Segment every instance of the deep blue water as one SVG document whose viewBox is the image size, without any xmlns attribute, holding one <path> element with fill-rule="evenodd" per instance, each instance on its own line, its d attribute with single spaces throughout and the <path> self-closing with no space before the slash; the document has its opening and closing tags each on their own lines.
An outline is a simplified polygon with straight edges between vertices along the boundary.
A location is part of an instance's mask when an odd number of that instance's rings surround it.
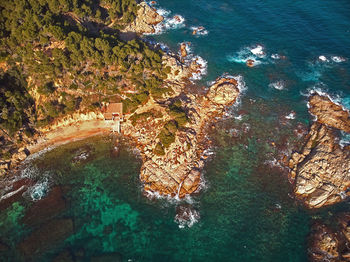
<svg viewBox="0 0 350 262">
<path fill-rule="evenodd" d="M 181 202 L 162 200 L 150 200 L 143 196 L 138 178 L 140 161 L 126 144 L 118 144 L 119 154 L 115 152 L 113 138 L 93 138 L 59 147 L 37 158 L 26 166 L 20 175 L 30 178 L 33 184 L 32 191 L 26 193 L 24 198 L 12 203 L 0 216 L 0 249 L 5 242 L 8 247 L 0 261 L 30 261 L 21 257 L 22 250 L 34 250 L 26 239 L 32 235 L 33 243 L 48 234 L 51 240 L 31 254 L 34 261 L 50 261 L 59 254 L 71 257 L 78 261 L 92 261 L 91 258 L 108 254 L 111 260 L 94 260 L 99 261 L 292 261 L 307 261 L 307 239 L 313 219 L 319 218 L 331 221 L 334 215 L 349 208 L 347 203 L 330 208 L 314 211 L 307 210 L 292 197 L 292 186 L 288 180 L 286 171 L 277 166 L 275 162 L 302 144 L 302 139 L 297 137 L 294 131 L 297 127 L 307 129 L 311 119 L 307 111 L 305 94 L 316 88 L 329 94 L 338 101 L 350 107 L 350 1 L 306 1 L 268 0 L 264 1 L 160 0 L 156 7 L 171 11 L 170 18 L 177 13 L 186 19 L 182 27 L 167 30 L 158 36 L 146 36 L 167 45 L 176 53 L 181 42 L 191 42 L 192 54 L 200 56 L 208 62 L 208 73 L 197 83 L 199 88 L 223 74 L 240 75 L 244 78 L 247 88 L 239 104 L 232 109 L 234 117 L 240 115 L 240 119 L 230 118 L 219 121 L 211 133 L 215 155 L 207 164 L 203 172 L 205 183 L 201 193 Z M 181 228 L 174 218 L 179 207 L 188 207 L 198 212 L 200 218 L 190 227 Z M 33 202 L 32 198 L 44 197 L 50 200 L 58 185 L 60 190 L 53 203 L 61 203 L 57 210 L 42 208 L 36 211 L 36 223 L 31 222 L 28 212 L 35 209 L 35 205 L 41 201 Z M 39 231 L 51 222 L 51 232 L 56 232 L 60 219 L 73 221 L 74 227 L 71 233 L 69 227 L 62 229 L 68 236 Z M 209 35 L 193 36 L 191 26 L 204 26 Z M 244 63 L 248 57 L 261 63 L 251 69 Z M 265 55 L 258 57 L 250 51 L 261 45 Z M 76 162 L 75 158 L 84 152 L 88 155 L 88 159 Z M 296 112 L 296 119 L 285 119 L 292 111 Z M 272 84 L 279 82 L 283 86 L 282 90 L 275 89 Z M 344 62 L 333 62 L 334 56 L 345 58 Z M 277 54 L 284 59 L 272 59 L 272 54 Z M 325 61 L 320 60 L 320 56 L 325 56 Z M 62 209 L 62 198 L 66 204 Z"/>
<path fill-rule="evenodd" d="M 290 1 L 286 0 L 278 1 L 271 0 L 261 1 L 254 0 L 238 1 L 220 0 L 216 1 L 204 0 L 192 1 L 180 0 L 176 1 L 166 0 L 160 0 L 157 7 L 171 11 L 171 15 L 180 14 L 185 18 L 185 26 L 176 30 L 170 30 L 154 38 L 169 45 L 173 50 L 178 50 L 180 42 L 188 41 L 192 43 L 193 52 L 208 61 L 208 75 L 203 79 L 211 81 L 225 72 L 235 75 L 243 75 L 252 95 L 270 99 L 277 96 L 285 102 L 299 104 L 301 99 L 300 92 L 316 86 L 320 86 L 334 95 L 338 95 L 349 100 L 350 92 L 350 2 L 345 0 L 339 1 L 328 0 L 324 1 L 311 0 L 307 1 Z M 239 58 L 237 53 L 248 47 L 252 48 L 258 44 L 263 46 L 267 57 L 260 60 L 264 63 L 254 68 L 249 68 L 243 63 L 231 62 L 229 57 Z M 205 36 L 192 36 L 191 26 L 204 26 L 210 33 Z M 279 80 L 285 81 L 286 90 L 279 92 L 269 89 L 269 84 Z M 346 58 L 346 62 L 336 63 L 332 61 L 331 56 L 340 56 Z M 280 60 L 275 60 L 270 57 L 273 53 L 283 55 L 287 58 Z M 331 62 L 323 62 L 318 59 L 322 54 Z"/>
</svg>

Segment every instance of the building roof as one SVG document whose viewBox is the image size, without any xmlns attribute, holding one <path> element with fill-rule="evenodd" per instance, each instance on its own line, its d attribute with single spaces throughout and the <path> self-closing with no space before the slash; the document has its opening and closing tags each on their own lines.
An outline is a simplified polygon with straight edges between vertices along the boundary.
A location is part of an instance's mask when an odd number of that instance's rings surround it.
<svg viewBox="0 0 350 262">
<path fill-rule="evenodd" d="M 122 118 L 123 116 L 123 104 L 121 103 L 110 103 L 105 110 L 104 115 L 105 119 L 113 119 L 113 117 L 117 114 L 119 114 L 119 118 Z"/>
</svg>

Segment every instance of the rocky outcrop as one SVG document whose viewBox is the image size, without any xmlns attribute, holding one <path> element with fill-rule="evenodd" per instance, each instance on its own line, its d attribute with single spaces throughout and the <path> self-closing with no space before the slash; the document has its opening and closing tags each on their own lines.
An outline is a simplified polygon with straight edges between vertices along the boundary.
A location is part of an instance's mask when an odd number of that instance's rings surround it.
<svg viewBox="0 0 350 262">
<path fill-rule="evenodd" d="M 324 96 L 316 95 L 312 95 L 309 100 L 309 110 L 312 115 L 316 116 L 318 122 L 327 126 L 335 128 L 350 133 L 350 115 L 348 111 L 344 110 L 342 106 L 338 105 L 331 101 L 328 97 Z"/>
<path fill-rule="evenodd" d="M 330 228 L 323 224 L 319 223 L 315 223 L 312 227 L 311 232 L 311 236 L 309 242 L 309 253 L 310 261 L 316 262 L 327 261 L 339 261 L 339 254 L 338 250 L 339 246 L 339 242 L 335 234 Z"/>
<path fill-rule="evenodd" d="M 137 15 L 134 21 L 126 27 L 123 31 L 126 32 L 132 32 L 140 34 L 146 34 L 155 33 L 156 29 L 155 30 L 155 26 L 163 21 L 165 19 L 160 15 L 158 14 L 154 8 L 150 7 L 147 3 L 143 2 L 139 4 L 139 7 Z"/>
<path fill-rule="evenodd" d="M 288 163 L 291 170 L 290 174 L 291 178 L 295 179 L 295 194 L 297 198 L 301 200 L 310 208 L 316 208 L 337 203 L 350 196 L 350 147 L 341 148 L 337 141 L 337 133 L 340 130 L 346 131 L 349 124 L 349 113 L 333 103 L 327 98 L 316 95 L 310 98 L 310 112 L 317 116 L 316 122 L 312 124 L 301 152 L 295 152 Z"/>
<path fill-rule="evenodd" d="M 186 94 L 182 93 L 177 97 L 171 97 L 162 105 L 152 100 L 140 110 L 135 113 L 140 115 L 151 110 L 161 112 L 161 118 L 151 117 L 144 119 L 142 123 L 133 125 L 128 120 L 124 126 L 124 134 L 132 138 L 136 141 L 136 146 L 140 149 L 143 162 L 140 177 L 146 192 L 157 193 L 163 195 L 181 198 L 196 191 L 199 187 L 201 179 L 201 172 L 207 157 L 207 150 L 210 146 L 207 140 L 205 127 L 216 117 L 221 116 L 227 106 L 233 105 L 239 95 L 238 82 L 231 78 L 220 78 L 210 88 L 207 95 L 203 96 Z M 164 128 L 164 124 L 173 120 L 171 113 L 163 106 L 175 100 L 181 101 L 183 109 L 189 120 L 185 126 L 177 130 L 174 141 L 169 147 L 164 150 L 164 155 L 159 155 L 155 154 L 155 147 L 160 143 L 159 135 Z"/>
<path fill-rule="evenodd" d="M 309 239 L 309 257 L 310 261 L 315 262 L 329 261 L 331 262 L 346 261 L 350 261 L 350 214 L 340 214 L 336 220 L 337 222 L 333 229 L 330 227 L 318 221 L 314 223 L 312 227 L 311 232 Z"/>
</svg>

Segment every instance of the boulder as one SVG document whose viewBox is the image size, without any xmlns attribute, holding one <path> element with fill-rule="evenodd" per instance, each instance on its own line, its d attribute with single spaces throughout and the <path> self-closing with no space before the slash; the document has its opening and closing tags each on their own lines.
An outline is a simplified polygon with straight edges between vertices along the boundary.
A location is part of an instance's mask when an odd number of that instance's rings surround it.
<svg viewBox="0 0 350 262">
<path fill-rule="evenodd" d="M 188 53 L 187 52 L 187 47 L 186 43 L 181 43 L 180 48 L 181 57 L 183 58 L 187 57 Z"/>
<path fill-rule="evenodd" d="M 238 84 L 236 80 L 232 78 L 221 78 L 217 80 L 215 84 L 211 86 L 207 96 L 211 102 L 215 104 L 229 106 L 227 105 L 232 105 L 236 100 L 239 94 Z"/>
</svg>

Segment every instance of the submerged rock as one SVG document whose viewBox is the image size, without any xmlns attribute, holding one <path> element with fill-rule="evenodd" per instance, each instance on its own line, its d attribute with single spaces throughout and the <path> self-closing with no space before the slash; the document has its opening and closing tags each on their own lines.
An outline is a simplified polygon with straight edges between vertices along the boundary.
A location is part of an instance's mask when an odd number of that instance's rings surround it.
<svg viewBox="0 0 350 262">
<path fill-rule="evenodd" d="M 180 228 L 184 228 L 186 226 L 190 227 L 196 223 L 200 219 L 200 215 L 198 211 L 193 208 L 192 206 L 188 205 L 181 205 L 176 208 L 176 212 L 175 221 L 176 222 L 178 223 Z"/>
<path fill-rule="evenodd" d="M 19 244 L 18 248 L 24 258 L 28 261 L 35 261 L 36 256 L 46 252 L 61 243 L 69 237 L 73 232 L 73 223 L 72 219 L 64 218 L 66 219 L 57 219 L 53 220 L 42 226 L 37 230 L 33 232 Z"/>
<path fill-rule="evenodd" d="M 337 223 L 332 228 L 318 221 L 315 222 L 312 227 L 311 232 L 309 239 L 309 257 L 310 261 L 314 262 L 329 261 L 333 262 L 344 261 L 350 261 L 350 214 L 340 214 L 335 220 Z"/>
<path fill-rule="evenodd" d="M 312 125 L 308 134 L 305 139 L 306 141 L 301 151 L 293 154 L 289 162 L 289 166 L 291 170 L 290 177 L 295 180 L 295 193 L 298 199 L 302 200 L 309 208 L 316 208 L 340 202 L 350 195 L 349 189 L 350 187 L 350 147 L 341 148 L 337 141 L 338 138 L 336 133 L 340 130 L 346 131 L 350 124 L 349 113 L 333 103 L 327 98 L 316 95 L 310 98 L 310 112 L 317 116 L 317 120 Z"/>
<path fill-rule="evenodd" d="M 34 226 L 42 223 L 56 216 L 62 212 L 66 209 L 67 205 L 65 198 L 64 199 L 62 188 L 57 186 L 50 190 L 49 194 L 44 198 L 36 202 L 34 202 L 32 206 L 26 211 L 25 215 L 22 220 L 22 222 L 30 226 Z"/>
<path fill-rule="evenodd" d="M 114 253 L 109 253 L 98 256 L 91 257 L 90 262 L 122 262 L 123 260 L 123 259 L 121 254 L 117 252 L 112 252 Z"/>
</svg>

